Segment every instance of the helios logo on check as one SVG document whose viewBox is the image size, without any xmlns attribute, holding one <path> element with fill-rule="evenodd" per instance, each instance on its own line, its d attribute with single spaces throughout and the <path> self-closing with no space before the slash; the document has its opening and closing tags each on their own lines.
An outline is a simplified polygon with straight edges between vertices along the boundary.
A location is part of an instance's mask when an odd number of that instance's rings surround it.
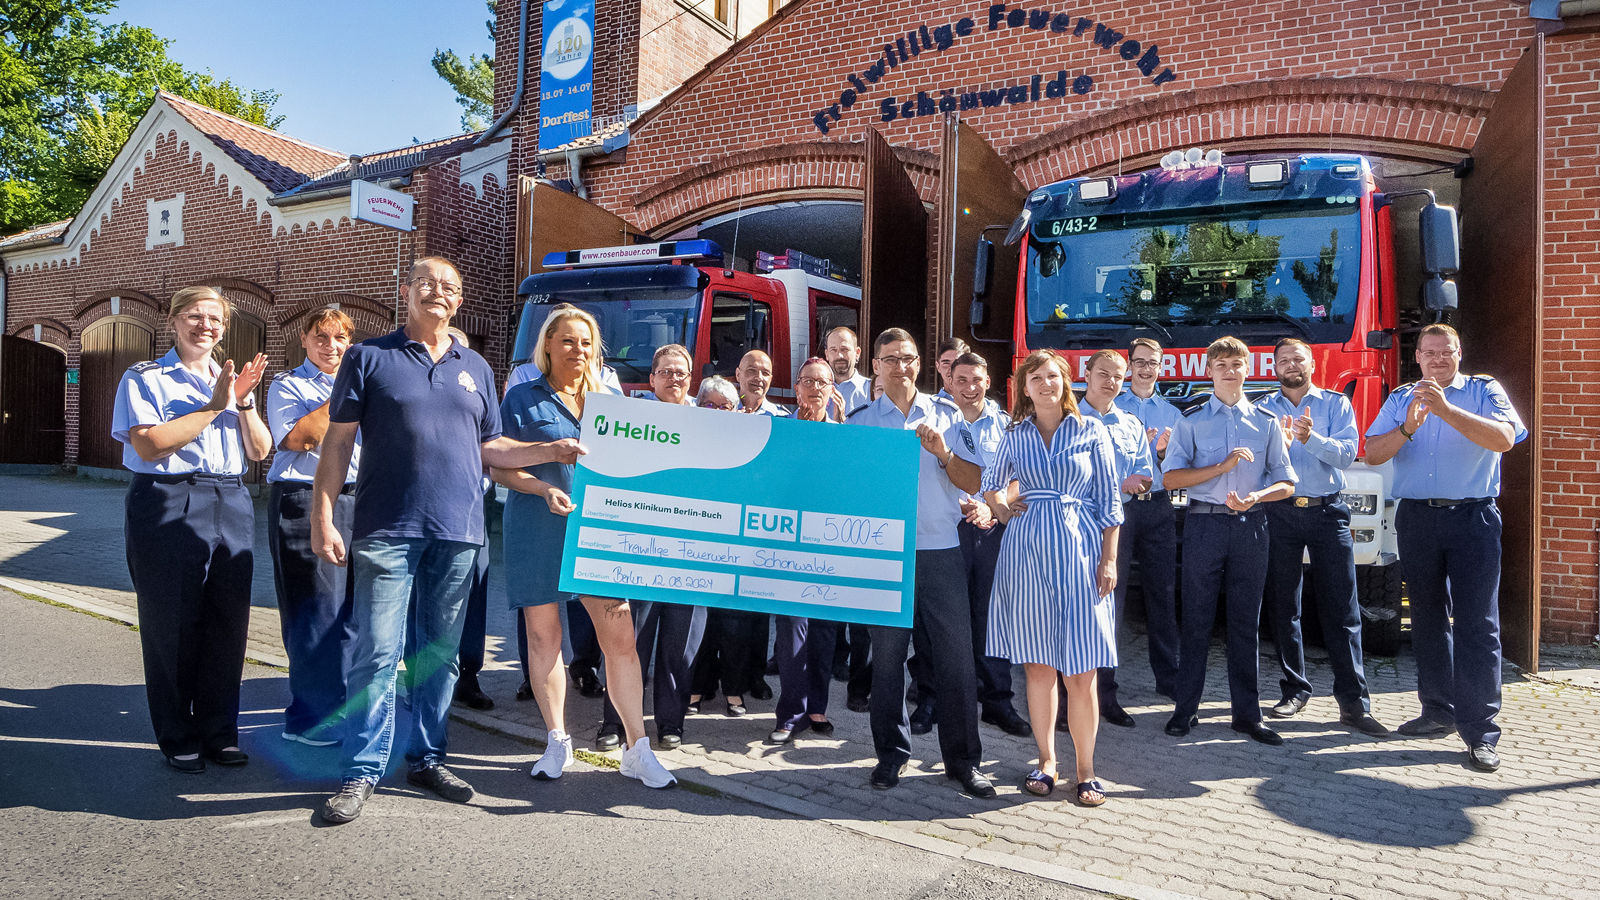
<svg viewBox="0 0 1600 900">
<path fill-rule="evenodd" d="M 592 393 L 587 398 L 582 438 L 589 451 L 576 468 L 573 495 L 577 510 L 568 518 L 561 587 L 576 593 L 712 606 L 867 624 L 909 626 L 914 587 L 916 478 L 920 447 L 913 433 L 751 416 Z M 858 466 L 820 468 L 817 462 L 852 458 L 872 461 Z"/>
</svg>

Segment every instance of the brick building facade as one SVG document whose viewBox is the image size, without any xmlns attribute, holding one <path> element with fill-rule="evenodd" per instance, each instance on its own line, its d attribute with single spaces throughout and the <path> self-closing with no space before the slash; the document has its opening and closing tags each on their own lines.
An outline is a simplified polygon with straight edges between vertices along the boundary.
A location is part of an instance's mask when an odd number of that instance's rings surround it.
<svg viewBox="0 0 1600 900">
<path fill-rule="evenodd" d="M 931 216 L 927 247 L 940 247 L 940 153 L 945 110 L 952 107 L 1029 189 L 1064 178 L 1147 168 L 1168 150 L 1199 146 L 1248 151 L 1351 151 L 1414 170 L 1457 164 L 1474 153 L 1508 80 L 1529 52 L 1542 62 L 1531 96 L 1536 110 L 1526 149 L 1536 168 L 1536 348 L 1523 364 L 1542 385 L 1524 414 L 1535 434 L 1515 452 L 1535 461 L 1532 483 L 1539 489 L 1537 630 L 1549 641 L 1587 643 L 1597 632 L 1600 401 L 1592 387 L 1600 374 L 1600 231 L 1600 20 L 1562 2 L 1377 0 L 1309 7 L 1285 1 L 1145 0 L 1112 5 L 954 0 L 795 0 L 740 38 L 706 31 L 681 0 L 621 0 L 596 5 L 594 113 L 598 128 L 625 136 L 607 152 L 591 141 L 577 154 L 538 154 L 537 64 L 530 63 L 530 89 L 505 129 L 504 175 L 466 156 L 442 156 L 413 172 L 408 190 L 419 196 L 419 231 L 402 240 L 401 256 L 437 252 L 463 261 L 470 296 L 462 327 L 484 339 L 492 361 L 504 361 L 515 288 L 515 209 L 519 177 L 581 183 L 589 199 L 653 238 L 678 235 L 753 206 L 862 199 L 868 129 L 885 137 Z M 341 201 L 274 206 L 214 138 L 176 113 L 136 149 L 141 164 L 109 179 L 59 246 L 48 231 L 0 242 L 7 276 L 5 333 L 54 342 L 75 362 L 81 333 L 109 313 L 108 297 L 121 295 L 121 314 L 151 325 L 161 298 L 192 280 L 235 278 L 247 311 L 278 327 L 322 298 L 346 294 L 378 324 L 393 306 L 394 235 L 341 218 Z M 145 251 L 144 201 L 177 193 L 215 221 L 185 212 L 184 226 L 228 235 L 226 254 L 203 260 L 181 248 Z M 515 61 L 524 28 L 538 45 L 540 4 L 530 3 L 526 23 L 502 4 L 495 58 Z M 518 73 L 506 64 L 497 70 L 496 115 L 509 111 Z M 1463 316 L 1492 304 L 1462 283 Z M 284 338 L 268 329 L 269 357 Z M 940 263 L 929 251 L 928 284 Z M 942 320 L 930 310 L 928 338 Z M 1481 348 L 1468 344 L 1467 369 Z"/>
</svg>

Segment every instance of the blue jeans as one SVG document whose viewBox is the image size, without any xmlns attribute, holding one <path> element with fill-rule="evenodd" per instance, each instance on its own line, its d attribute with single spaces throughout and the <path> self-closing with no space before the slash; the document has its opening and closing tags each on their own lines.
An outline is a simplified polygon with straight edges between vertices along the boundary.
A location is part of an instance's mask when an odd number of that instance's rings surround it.
<svg viewBox="0 0 1600 900">
<path fill-rule="evenodd" d="M 463 628 L 463 613 L 480 546 L 445 540 L 393 538 L 367 538 L 355 541 L 350 558 L 354 568 L 353 641 L 347 687 L 348 729 L 343 746 L 344 777 L 377 781 L 387 769 L 395 728 L 395 688 L 397 667 L 406 644 L 409 611 L 414 605 L 415 653 L 408 661 L 412 720 L 406 757 L 414 770 L 440 761 L 445 754 L 448 710 L 459 671 L 457 655 Z"/>
</svg>

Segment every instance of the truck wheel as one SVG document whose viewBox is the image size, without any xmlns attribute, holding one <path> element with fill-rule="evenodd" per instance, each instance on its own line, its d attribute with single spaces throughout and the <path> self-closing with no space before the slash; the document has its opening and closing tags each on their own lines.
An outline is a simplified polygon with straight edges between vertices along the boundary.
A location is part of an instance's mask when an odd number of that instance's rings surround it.
<svg viewBox="0 0 1600 900">
<path fill-rule="evenodd" d="M 1363 627 L 1363 649 L 1365 654 L 1392 657 L 1399 654 L 1402 635 L 1402 581 L 1398 563 L 1385 566 L 1357 566 L 1358 596 Z"/>
</svg>

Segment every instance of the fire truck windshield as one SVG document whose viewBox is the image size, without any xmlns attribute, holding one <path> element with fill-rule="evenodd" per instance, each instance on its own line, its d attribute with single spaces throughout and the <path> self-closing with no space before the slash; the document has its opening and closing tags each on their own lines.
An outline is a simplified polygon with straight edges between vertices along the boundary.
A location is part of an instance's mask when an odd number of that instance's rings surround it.
<svg viewBox="0 0 1600 900">
<path fill-rule="evenodd" d="M 1173 210 L 1041 220 L 1035 224 L 1029 241 L 1025 297 L 1029 347 L 1124 346 L 1135 336 L 1153 336 L 1170 346 L 1202 346 L 1223 333 L 1233 333 L 1251 342 L 1277 336 L 1298 336 L 1314 343 L 1344 342 L 1351 335 L 1358 294 L 1361 222 L 1357 206 L 1340 198 L 1338 202 L 1256 208 L 1235 206 L 1222 210 Z"/>
<path fill-rule="evenodd" d="M 615 368 L 620 381 L 625 384 L 648 382 L 654 351 L 664 344 L 681 343 L 692 351 L 698 320 L 701 294 L 699 290 L 680 287 L 623 287 L 590 289 L 565 293 L 534 294 L 525 308 L 515 355 L 519 360 L 532 358 L 532 344 L 552 306 L 566 302 L 590 312 L 600 324 L 606 363 Z"/>
</svg>

